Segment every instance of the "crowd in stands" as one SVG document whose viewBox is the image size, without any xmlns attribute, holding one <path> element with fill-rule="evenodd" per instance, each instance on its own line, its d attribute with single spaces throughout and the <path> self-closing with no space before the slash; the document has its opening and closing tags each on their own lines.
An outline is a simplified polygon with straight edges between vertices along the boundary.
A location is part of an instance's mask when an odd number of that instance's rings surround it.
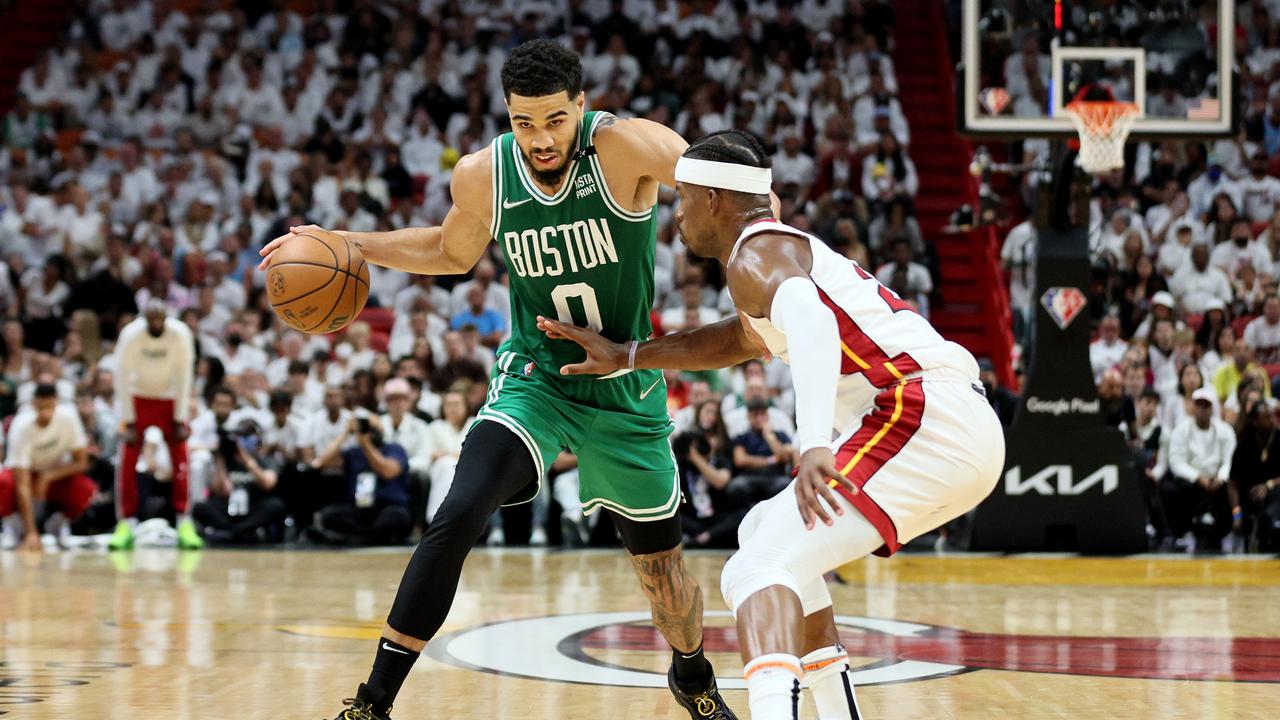
<svg viewBox="0 0 1280 720">
<path fill-rule="evenodd" d="M 79 533 L 106 532 L 121 512 L 113 480 L 121 471 L 123 443 L 139 448 L 128 464 L 138 479 L 137 519 L 184 513 L 170 482 L 182 460 L 168 447 L 185 438 L 191 497 L 188 513 L 206 543 L 305 541 L 341 544 L 402 542 L 429 521 L 450 483 L 463 434 L 484 398 L 496 346 L 511 332 L 506 270 L 496 245 L 466 277 L 413 276 L 373 266 L 369 310 L 339 336 L 304 336 L 280 324 L 265 300 L 257 250 L 295 224 L 364 231 L 441 223 L 450 205 L 449 173 L 459 157 L 482 147 L 508 126 L 498 72 L 509 49 L 528 38 L 556 37 L 582 54 L 588 108 L 663 122 L 690 140 L 729 126 L 750 129 L 770 148 L 783 221 L 817 234 L 927 314 L 936 279 L 935 253 L 912 215 L 918 184 L 891 56 L 894 16 L 888 0 L 572 0 L 568 3 L 434 0 L 316 0 L 307 14 L 294 2 L 83 0 L 67 34 L 21 73 L 14 105 L 4 114 L 0 152 L 0 317 L 0 419 L 30 411 L 35 397 L 54 395 L 74 411 L 85 433 L 85 467 L 65 468 L 94 479 L 96 490 L 67 526 Z M 776 360 L 716 372 L 667 375 L 690 546 L 733 546 L 738 522 L 752 504 L 785 486 L 793 461 L 793 402 L 788 368 Z M 129 321 L 145 322 L 154 301 L 191 334 L 194 361 L 189 424 L 170 430 L 136 427 L 123 417 L 118 339 Z M 661 333 L 712 321 L 734 313 L 718 267 L 688 256 L 672 222 L 674 194 L 660 196 L 654 322 Z M 575 459 L 565 454 L 528 519 L 532 544 L 600 542 L 596 516 L 584 518 L 577 503 Z M 498 515 L 488 541 L 505 543 L 510 525 Z M 6 543 L 22 532 L 7 521 Z"/>
<path fill-rule="evenodd" d="M 1095 179 L 1087 224 L 1093 273 L 1086 300 L 1096 337 L 1088 352 L 1106 420 L 1126 433 L 1147 498 L 1152 542 L 1163 548 L 1228 549 L 1275 548 L 1280 534 L 1280 471 L 1271 452 L 1280 366 L 1280 178 L 1280 68 L 1274 63 L 1280 38 L 1280 5 L 1254 1 L 1238 9 L 1236 35 L 1242 120 L 1237 136 L 1215 140 L 1130 143 L 1125 168 Z M 1185 117 L 1186 104 L 1214 93 L 1216 77 L 1208 50 L 1217 31 L 1211 2 L 1180 16 L 1170 3 L 1168 23 L 1177 29 L 1148 70 L 1148 114 Z M 1029 344 L 1032 314 L 1040 301 L 1035 285 L 1036 228 L 1030 219 L 1013 226 L 1005 236 L 1002 257 L 1009 274 L 1016 338 Z M 1047 71 L 1047 37 L 1029 29 L 1009 39 L 1020 51 L 1000 68 L 986 68 L 1039 101 Z M 1146 46 L 1147 29 L 1132 6 L 1117 4 L 1088 24 L 1118 44 Z M 1026 141 L 1023 160 L 1047 150 L 1047 142 Z M 1118 82 L 1111 86 L 1122 100 L 1127 86 Z"/>
</svg>

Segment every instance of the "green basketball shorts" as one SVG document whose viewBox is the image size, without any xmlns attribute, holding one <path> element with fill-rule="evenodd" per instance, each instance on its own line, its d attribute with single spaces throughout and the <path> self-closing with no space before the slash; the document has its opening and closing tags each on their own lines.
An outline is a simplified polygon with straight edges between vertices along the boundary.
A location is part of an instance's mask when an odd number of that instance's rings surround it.
<svg viewBox="0 0 1280 720">
<path fill-rule="evenodd" d="M 508 504 L 528 502 L 536 495 L 547 470 L 562 449 L 577 455 L 580 475 L 580 501 L 585 514 L 603 507 L 635 521 L 660 520 L 675 516 L 681 499 L 675 461 L 669 441 L 672 426 L 666 407 L 666 384 L 659 370 L 638 370 L 613 379 L 563 379 L 556 368 L 541 368 L 524 355 L 514 352 L 502 352 L 494 367 L 485 404 L 477 414 L 476 421 L 488 420 L 506 426 L 523 441 L 534 459 L 540 484 L 512 498 Z"/>
</svg>

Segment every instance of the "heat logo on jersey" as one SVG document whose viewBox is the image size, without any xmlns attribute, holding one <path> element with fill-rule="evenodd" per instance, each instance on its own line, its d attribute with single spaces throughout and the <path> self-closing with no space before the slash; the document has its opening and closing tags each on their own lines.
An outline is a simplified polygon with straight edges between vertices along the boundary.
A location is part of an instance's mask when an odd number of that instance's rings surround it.
<svg viewBox="0 0 1280 720">
<path fill-rule="evenodd" d="M 1087 299 L 1082 291 L 1074 287 L 1050 287 L 1041 297 L 1041 304 L 1053 319 L 1061 330 L 1065 330 L 1080 314 L 1087 304 Z"/>
</svg>

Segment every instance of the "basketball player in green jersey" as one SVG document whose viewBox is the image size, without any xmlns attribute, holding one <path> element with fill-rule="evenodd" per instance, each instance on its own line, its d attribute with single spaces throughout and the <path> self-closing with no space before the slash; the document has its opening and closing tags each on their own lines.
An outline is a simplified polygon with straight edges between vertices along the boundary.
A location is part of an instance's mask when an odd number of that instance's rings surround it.
<svg viewBox="0 0 1280 720">
<path fill-rule="evenodd" d="M 723 700 L 702 649 L 703 593 L 682 562 L 679 483 L 670 446 L 665 384 L 659 370 L 622 370 L 599 380 L 560 376 L 560 367 L 582 360 L 583 351 L 570 341 L 545 339 L 536 324 L 540 316 L 589 327 L 616 342 L 641 341 L 652 335 L 649 315 L 654 299 L 655 206 L 660 184 L 674 187 L 674 166 L 688 144 L 670 129 L 646 120 L 622 120 L 600 112 L 584 112 L 580 58 L 555 42 L 538 40 L 514 48 L 501 71 L 512 131 L 457 163 L 450 183 L 454 204 L 441 226 L 374 233 L 344 233 L 371 263 L 420 274 L 460 274 L 471 270 L 495 239 L 505 256 L 510 279 L 512 336 L 499 350 L 487 397 L 464 443 L 452 488 L 407 565 L 369 676 L 338 720 L 383 720 L 419 653 L 448 615 L 464 560 L 498 506 L 529 501 L 537 493 L 545 470 L 563 447 L 578 455 L 583 510 L 610 512 L 651 606 L 654 623 L 674 649 L 668 687 L 693 719 L 735 719 Z M 288 234 L 263 248 L 264 256 L 289 239 Z"/>
</svg>

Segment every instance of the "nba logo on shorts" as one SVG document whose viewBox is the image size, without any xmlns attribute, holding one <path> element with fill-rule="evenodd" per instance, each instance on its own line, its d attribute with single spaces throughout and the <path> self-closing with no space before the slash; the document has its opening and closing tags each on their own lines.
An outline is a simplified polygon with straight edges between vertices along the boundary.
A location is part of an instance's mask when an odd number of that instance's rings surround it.
<svg viewBox="0 0 1280 720">
<path fill-rule="evenodd" d="M 530 361 L 531 362 L 526 363 L 523 369 L 523 375 L 527 376 L 531 375 L 536 365 L 534 362 Z"/>
<path fill-rule="evenodd" d="M 1085 307 L 1087 301 L 1082 291 L 1074 287 L 1051 287 L 1041 296 L 1041 303 L 1060 329 L 1065 330 Z"/>
</svg>

